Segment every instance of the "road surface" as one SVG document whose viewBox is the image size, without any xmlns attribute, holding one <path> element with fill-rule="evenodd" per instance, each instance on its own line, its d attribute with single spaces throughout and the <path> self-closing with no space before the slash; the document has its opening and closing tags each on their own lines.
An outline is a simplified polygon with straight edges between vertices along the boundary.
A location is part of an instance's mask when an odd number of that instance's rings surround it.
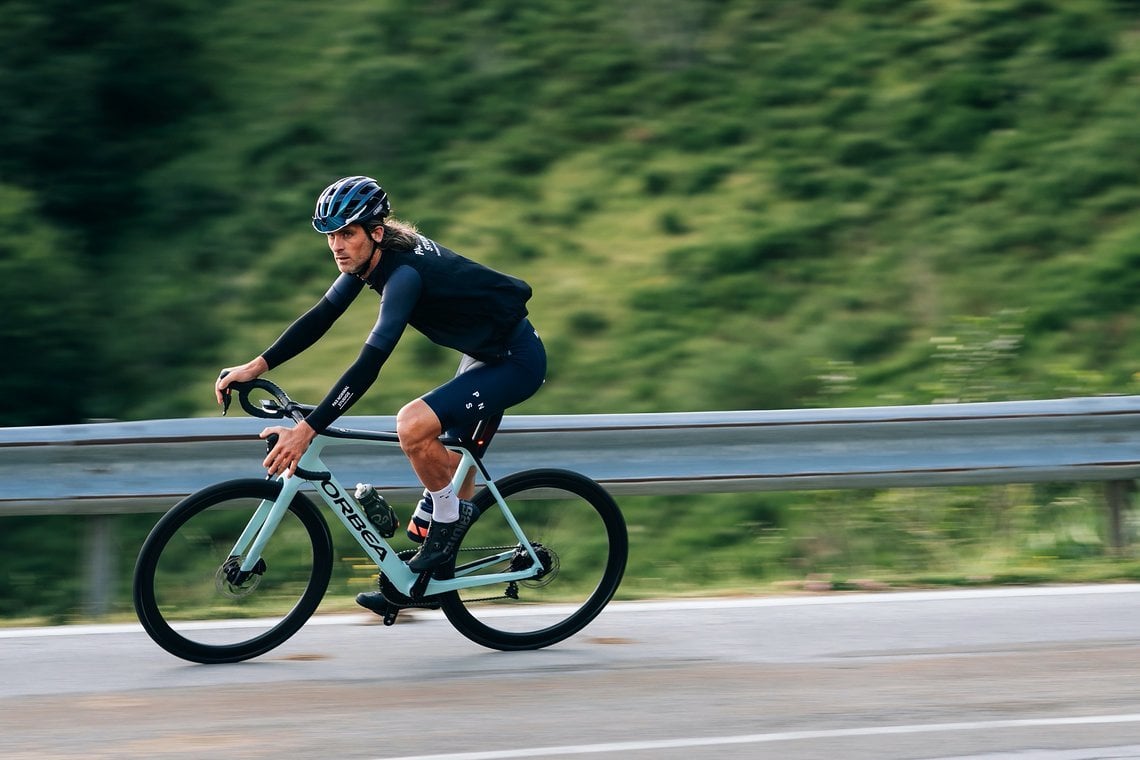
<svg viewBox="0 0 1140 760">
<path fill-rule="evenodd" d="M 506 653 L 482 649 L 458 635 L 438 613 L 421 613 L 387 629 L 366 614 L 317 617 L 287 644 L 250 663 L 214 666 L 187 664 L 161 651 L 134 625 L 0 630 L 0 758 L 355 758 L 485 760 L 504 758 L 690 759 L 695 758 L 1041 760 L 1140 758 L 1140 585 L 1093 586 L 616 603 L 578 637 L 543 651 Z"/>
</svg>

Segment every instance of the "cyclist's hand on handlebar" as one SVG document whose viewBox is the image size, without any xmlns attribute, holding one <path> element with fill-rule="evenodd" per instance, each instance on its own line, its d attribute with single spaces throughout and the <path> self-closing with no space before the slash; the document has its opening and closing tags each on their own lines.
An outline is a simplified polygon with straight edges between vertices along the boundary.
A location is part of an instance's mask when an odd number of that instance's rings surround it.
<svg viewBox="0 0 1140 760">
<path fill-rule="evenodd" d="M 317 434 L 303 419 L 293 428 L 277 426 L 265 428 L 258 437 L 268 440 L 272 435 L 277 437 L 276 443 L 268 453 L 263 463 L 269 474 L 274 475 L 286 472 L 290 475 L 294 474 L 300 460 Z"/>
<path fill-rule="evenodd" d="M 268 366 L 263 357 L 259 356 L 254 359 L 242 365 L 227 368 L 222 370 L 215 384 L 215 392 L 218 405 L 225 405 L 226 397 L 229 393 L 228 387 L 235 382 L 247 382 L 255 379 L 268 370 Z"/>
</svg>

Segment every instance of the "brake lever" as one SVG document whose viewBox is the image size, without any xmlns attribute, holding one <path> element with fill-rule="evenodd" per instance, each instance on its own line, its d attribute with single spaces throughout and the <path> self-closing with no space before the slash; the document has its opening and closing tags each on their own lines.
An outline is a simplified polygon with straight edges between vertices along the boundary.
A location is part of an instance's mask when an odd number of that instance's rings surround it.
<svg viewBox="0 0 1140 760">
<path fill-rule="evenodd" d="M 230 407 L 232 400 L 232 390 L 228 387 L 222 391 L 223 405 L 222 416 L 226 416 Z M 225 377 L 229 373 L 226 371 L 222 371 L 219 375 L 219 380 Z"/>
<path fill-rule="evenodd" d="M 267 455 L 271 454 L 276 445 L 279 440 L 279 435 L 275 433 L 269 435 L 265 439 Z M 266 475 L 266 480 L 271 480 L 276 476 L 269 474 Z"/>
</svg>

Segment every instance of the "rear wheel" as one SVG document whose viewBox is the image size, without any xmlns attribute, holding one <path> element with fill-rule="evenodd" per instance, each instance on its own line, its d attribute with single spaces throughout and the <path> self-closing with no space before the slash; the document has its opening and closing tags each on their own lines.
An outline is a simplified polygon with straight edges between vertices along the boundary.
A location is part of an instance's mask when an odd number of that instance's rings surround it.
<svg viewBox="0 0 1140 760">
<path fill-rule="evenodd" d="M 282 484 L 263 480 L 234 480 L 208 487 L 184 499 L 161 518 L 145 541 L 136 564 L 134 576 L 134 603 L 140 621 L 151 638 L 168 652 L 191 661 L 203 663 L 233 662 L 252 658 L 273 649 L 294 634 L 315 611 L 328 586 L 332 567 L 332 542 L 328 527 L 314 503 L 297 493 L 251 574 L 240 572 L 241 558 L 229 554 L 259 505 L 276 499 Z"/>
<path fill-rule="evenodd" d="M 626 566 L 628 543 L 625 521 L 612 497 L 596 482 L 577 473 L 561 470 L 530 470 L 509 476 L 495 483 L 513 515 L 534 547 L 542 567 L 537 577 L 515 583 L 480 587 L 441 595 L 443 612 L 460 633 L 481 645 L 500 650 L 536 649 L 557 643 L 581 630 L 599 614 L 618 589 Z M 487 557 L 500 556 L 500 561 L 479 567 L 478 574 L 499 573 L 533 566 L 533 559 L 522 549 L 490 492 L 485 488 L 473 499 L 481 514 L 465 536 L 454 565 L 457 576 Z"/>
</svg>

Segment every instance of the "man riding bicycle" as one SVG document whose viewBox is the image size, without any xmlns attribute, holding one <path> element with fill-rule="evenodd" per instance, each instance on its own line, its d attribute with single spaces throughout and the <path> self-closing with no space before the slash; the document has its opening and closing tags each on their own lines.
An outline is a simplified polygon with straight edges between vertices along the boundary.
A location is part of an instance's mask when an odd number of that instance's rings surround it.
<svg viewBox="0 0 1140 760">
<path fill-rule="evenodd" d="M 456 377 L 404 406 L 397 414 L 396 426 L 400 444 L 426 491 L 407 527 L 408 537 L 423 544 L 407 564 L 414 572 L 426 572 L 449 562 L 478 511 L 468 500 L 473 492 L 470 476 L 459 494 L 450 485 L 459 459 L 438 441 L 444 432 L 466 438 L 480 421 L 497 415 L 532 396 L 545 381 L 546 349 L 526 316 L 531 289 L 524 281 L 498 272 L 459 255 L 419 233 L 414 226 L 389 216 L 391 209 L 386 191 L 371 177 L 355 176 L 334 181 L 318 198 L 312 222 L 316 231 L 325 234 L 340 274 L 318 303 L 298 318 L 268 349 L 248 363 L 223 370 L 214 387 L 219 404 L 232 382 L 249 381 L 303 352 L 321 338 L 366 286 L 380 294 L 379 316 L 358 356 L 315 409 L 293 428 L 271 427 L 263 430 L 260 437 L 279 436 L 263 463 L 270 474 L 293 473 L 312 440 L 354 404 L 374 382 L 408 324 L 436 343 L 462 353 Z M 369 608 L 384 604 L 378 593 L 360 595 L 356 601 Z"/>
</svg>

